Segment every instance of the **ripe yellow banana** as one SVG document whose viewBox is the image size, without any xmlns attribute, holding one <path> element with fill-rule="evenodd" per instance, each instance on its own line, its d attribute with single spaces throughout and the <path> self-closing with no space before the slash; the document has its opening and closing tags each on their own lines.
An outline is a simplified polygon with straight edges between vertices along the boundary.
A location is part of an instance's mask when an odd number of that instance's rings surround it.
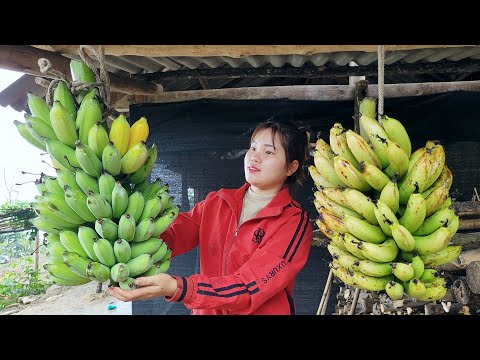
<svg viewBox="0 0 480 360">
<path fill-rule="evenodd" d="M 402 123 L 398 120 L 385 115 L 381 117 L 381 124 L 385 131 L 389 139 L 399 144 L 405 152 L 408 158 L 410 157 L 412 148 L 410 139 L 408 134 L 405 128 Z"/>
<path fill-rule="evenodd" d="M 437 188 L 433 191 L 425 198 L 426 208 L 426 216 L 428 217 L 435 213 L 447 200 L 449 196 L 449 192 L 451 184 L 446 182 L 444 185 Z"/>
<path fill-rule="evenodd" d="M 359 163 L 363 161 L 364 162 L 369 163 L 380 169 L 381 169 L 381 163 L 378 157 L 365 140 L 359 135 L 351 130 L 349 130 L 345 133 L 348 146 L 355 158 Z"/>
<path fill-rule="evenodd" d="M 426 150 L 426 147 L 420 147 L 422 148 L 418 148 L 415 152 L 414 151 L 411 155 L 409 159 L 409 164 L 408 173 L 410 172 L 412 168 L 415 164 L 424 154 Z"/>
<path fill-rule="evenodd" d="M 145 142 L 139 142 L 129 149 L 121 159 L 121 170 L 123 174 L 130 174 L 135 172 L 144 164 L 147 159 L 148 155 L 148 150 L 146 146 Z"/>
<path fill-rule="evenodd" d="M 325 157 L 326 158 L 331 162 L 333 163 L 333 156 L 330 145 L 322 139 L 320 137 L 316 142 L 315 150 Z"/>
<path fill-rule="evenodd" d="M 131 126 L 130 131 L 129 141 L 127 151 L 135 145 L 141 141 L 146 142 L 147 139 L 149 134 L 149 126 L 146 117 L 142 117 L 138 120 Z"/>
<path fill-rule="evenodd" d="M 339 187 L 323 187 L 320 191 L 331 200 L 338 204 L 351 210 L 355 210 L 346 199 L 344 192 L 347 188 Z"/>
<path fill-rule="evenodd" d="M 121 158 L 127 153 L 130 136 L 130 126 L 125 116 L 121 114 L 112 122 L 109 134 L 110 143 L 111 141 L 117 149 L 119 153 Z"/>
<path fill-rule="evenodd" d="M 314 203 L 319 213 L 319 219 L 331 230 L 344 233 L 348 231 L 343 221 L 340 217 L 336 216 L 324 207 L 318 204 L 317 205 L 315 200 Z"/>
<path fill-rule="evenodd" d="M 139 184 L 146 180 L 149 177 L 157 159 L 157 147 L 155 143 L 148 149 L 148 155 L 147 159 L 143 165 L 135 172 L 128 175 L 127 178 L 130 182 L 135 184 Z"/>
<path fill-rule="evenodd" d="M 363 162 L 362 161 L 359 165 L 361 173 L 368 184 L 373 188 L 378 191 L 382 191 L 382 189 L 389 183 L 390 179 L 383 171 L 377 168 L 371 164 Z"/>
</svg>

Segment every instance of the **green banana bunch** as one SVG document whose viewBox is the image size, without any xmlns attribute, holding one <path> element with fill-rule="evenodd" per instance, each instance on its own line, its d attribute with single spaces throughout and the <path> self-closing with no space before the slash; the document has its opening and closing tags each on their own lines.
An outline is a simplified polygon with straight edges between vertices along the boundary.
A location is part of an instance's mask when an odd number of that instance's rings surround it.
<svg viewBox="0 0 480 360">
<path fill-rule="evenodd" d="M 344 268 L 337 264 L 332 263 L 330 267 L 334 275 L 348 285 L 371 291 L 380 291 L 384 290 L 388 282 L 394 280 L 392 275 L 381 277 L 373 277 L 365 275 L 359 272 L 354 271 L 350 271 Z"/>
<path fill-rule="evenodd" d="M 66 220 L 65 216 L 60 212 L 49 207 L 43 203 L 33 203 L 32 206 L 36 213 L 40 216 L 63 228 L 74 228 L 84 221 L 78 222 L 73 222 Z"/>
<path fill-rule="evenodd" d="M 59 233 L 62 229 L 66 228 L 61 225 L 41 216 L 37 216 L 37 217 L 29 219 L 29 223 L 30 221 L 36 228 L 45 232 L 52 233 Z M 76 229 L 74 228 L 76 227 L 69 227 L 65 229 L 72 230 Z"/>
<path fill-rule="evenodd" d="M 66 197 L 59 194 L 51 193 L 45 193 L 39 197 L 35 197 L 36 201 L 41 205 L 45 205 L 48 209 L 52 211 L 58 216 L 71 223 L 76 224 L 81 224 L 85 222 L 85 219 L 80 216 L 70 207 L 66 201 Z M 79 189 L 80 193 L 82 191 Z"/>
</svg>

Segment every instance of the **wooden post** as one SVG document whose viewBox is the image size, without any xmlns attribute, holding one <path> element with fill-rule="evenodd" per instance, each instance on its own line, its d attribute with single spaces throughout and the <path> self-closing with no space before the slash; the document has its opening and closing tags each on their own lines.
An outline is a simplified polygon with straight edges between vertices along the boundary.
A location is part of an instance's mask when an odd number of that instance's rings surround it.
<svg viewBox="0 0 480 360">
<path fill-rule="evenodd" d="M 360 80 L 355 83 L 354 98 L 354 131 L 358 134 L 360 134 L 359 111 L 359 106 L 361 101 L 367 96 L 368 90 L 368 81 L 366 80 Z"/>
<path fill-rule="evenodd" d="M 34 270 L 38 270 L 39 264 L 39 249 L 38 251 L 39 245 L 39 231 L 36 232 L 36 233 L 34 245 L 34 249 L 35 249 L 33 254 L 34 258 Z"/>
<path fill-rule="evenodd" d="M 329 273 L 321 300 L 317 311 L 317 315 L 323 315 L 325 314 L 326 304 L 328 303 L 328 299 L 330 294 L 330 290 L 333 278 L 333 271 L 330 269 Z"/>
</svg>

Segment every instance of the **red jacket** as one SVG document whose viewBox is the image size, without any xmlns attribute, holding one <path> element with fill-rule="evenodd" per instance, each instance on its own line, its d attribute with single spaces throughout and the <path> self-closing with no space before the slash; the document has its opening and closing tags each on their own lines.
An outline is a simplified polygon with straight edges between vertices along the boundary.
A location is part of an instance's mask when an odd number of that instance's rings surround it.
<svg viewBox="0 0 480 360">
<path fill-rule="evenodd" d="M 238 189 L 223 189 L 208 194 L 206 198 L 188 212 L 179 214 L 176 220 L 161 236 L 172 250 L 172 257 L 186 252 L 199 245 L 200 261 L 200 273 L 187 277 L 176 277 L 178 286 L 177 290 L 172 297 L 166 297 L 166 301 L 180 301 L 195 314 L 213 315 L 218 314 L 295 314 L 295 307 L 292 296 L 295 277 L 306 263 L 311 245 L 313 230 L 308 214 L 291 197 L 287 188 L 282 189 L 256 217 L 246 221 L 238 228 L 244 194 L 250 185 L 247 183 Z"/>
</svg>

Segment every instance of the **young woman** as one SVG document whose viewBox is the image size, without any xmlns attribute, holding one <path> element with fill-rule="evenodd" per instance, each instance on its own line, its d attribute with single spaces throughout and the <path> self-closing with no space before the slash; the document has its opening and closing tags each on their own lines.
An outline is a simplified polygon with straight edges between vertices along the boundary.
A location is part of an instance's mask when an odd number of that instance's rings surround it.
<svg viewBox="0 0 480 360">
<path fill-rule="evenodd" d="M 292 295 L 295 278 L 307 261 L 312 239 L 312 227 L 307 213 L 290 196 L 288 185 L 300 183 L 304 175 L 302 166 L 308 155 L 309 132 L 290 121 L 269 120 L 258 125 L 251 136 L 250 147 L 244 158 L 245 184 L 238 189 L 222 189 L 208 194 L 206 198 L 186 213 L 180 213 L 175 221 L 161 236 L 172 250 L 172 257 L 186 252 L 199 245 L 200 273 L 186 277 L 172 276 L 165 274 L 136 278 L 135 283 L 137 289 L 126 291 L 116 287 L 110 287 L 107 293 L 123 301 L 144 300 L 162 296 L 168 301 L 181 302 L 195 314 L 295 314 L 295 306 Z"/>
</svg>

